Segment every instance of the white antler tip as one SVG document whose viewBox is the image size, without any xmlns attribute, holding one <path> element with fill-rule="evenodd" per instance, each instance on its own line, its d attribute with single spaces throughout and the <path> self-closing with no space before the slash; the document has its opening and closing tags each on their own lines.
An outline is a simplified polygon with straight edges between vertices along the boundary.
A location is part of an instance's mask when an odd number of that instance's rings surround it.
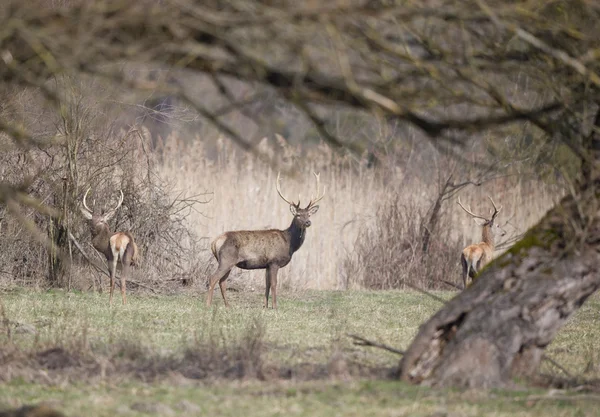
<svg viewBox="0 0 600 417">
<path fill-rule="evenodd" d="M 93 213 L 92 211 L 87 205 L 86 199 L 88 194 L 91 189 L 91 187 L 88 187 L 84 195 L 83 200 L 83 205 L 86 210 L 91 213 Z"/>
</svg>

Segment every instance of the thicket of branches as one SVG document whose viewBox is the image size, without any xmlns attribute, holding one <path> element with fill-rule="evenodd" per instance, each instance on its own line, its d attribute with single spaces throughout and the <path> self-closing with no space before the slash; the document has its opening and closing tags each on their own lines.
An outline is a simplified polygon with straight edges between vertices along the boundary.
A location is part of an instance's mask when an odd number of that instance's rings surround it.
<svg viewBox="0 0 600 417">
<path fill-rule="evenodd" d="M 198 238 L 185 222 L 189 210 L 204 200 L 203 196 L 172 195 L 170 184 L 158 176 L 156 158 L 151 152 L 146 130 L 133 128 L 126 130 L 114 122 L 107 122 L 115 111 L 106 105 L 106 97 L 98 97 L 99 86 L 87 81 L 58 76 L 52 82 L 60 87 L 60 109 L 58 113 L 37 104 L 36 90 L 26 89 L 19 92 L 20 100 L 13 98 L 8 103 L 22 103 L 22 107 L 14 109 L 24 125 L 30 128 L 31 138 L 44 138 L 51 134 L 57 141 L 29 147 L 17 147 L 5 137 L 1 137 L 0 174 L 3 182 L 16 188 L 33 207 L 19 210 L 10 199 L 0 224 L 0 247 L 3 281 L 25 285 L 47 285 L 85 289 L 97 282 L 98 272 L 85 267 L 84 255 L 101 267 L 105 262 L 104 257 L 97 254 L 89 243 L 89 227 L 78 210 L 87 187 L 92 190 L 87 202 L 98 212 L 112 208 L 116 202 L 119 190 L 123 191 L 125 198 L 121 209 L 111 223 L 112 230 L 129 230 L 134 231 L 142 259 L 136 276 L 140 276 L 144 286 L 164 285 L 169 280 L 177 281 L 194 279 L 198 265 Z M 37 202 L 43 205 L 44 209 L 36 213 Z"/>
</svg>

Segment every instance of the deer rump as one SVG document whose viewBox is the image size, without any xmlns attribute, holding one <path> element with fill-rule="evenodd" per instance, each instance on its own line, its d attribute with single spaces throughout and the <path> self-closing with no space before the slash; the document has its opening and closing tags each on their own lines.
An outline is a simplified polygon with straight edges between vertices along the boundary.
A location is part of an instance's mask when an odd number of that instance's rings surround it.
<svg viewBox="0 0 600 417">
<path fill-rule="evenodd" d="M 288 248 L 287 241 L 281 230 L 275 229 L 252 231 L 241 231 L 227 232 L 215 238 L 211 244 L 211 249 L 214 256 L 219 263 L 224 257 L 233 260 L 238 268 L 247 270 L 264 269 L 273 264 L 283 267 L 287 265 L 290 261 L 292 256 Z M 285 251 L 280 249 L 285 247 Z M 242 259 L 242 261 L 236 261 Z"/>
<path fill-rule="evenodd" d="M 138 255 L 138 249 L 133 237 L 129 232 L 119 232 L 112 235 L 110 239 L 110 245 L 114 252 L 119 254 L 117 260 L 123 262 L 124 259 L 128 259 L 131 265 L 137 265 Z"/>
<path fill-rule="evenodd" d="M 478 245 L 471 245 L 464 249 L 461 255 L 461 262 L 463 270 L 463 273 L 467 273 L 469 278 L 473 279 L 480 270 L 486 264 L 489 257 L 486 252 L 486 250 Z M 469 264 L 469 258 L 472 261 Z"/>
</svg>

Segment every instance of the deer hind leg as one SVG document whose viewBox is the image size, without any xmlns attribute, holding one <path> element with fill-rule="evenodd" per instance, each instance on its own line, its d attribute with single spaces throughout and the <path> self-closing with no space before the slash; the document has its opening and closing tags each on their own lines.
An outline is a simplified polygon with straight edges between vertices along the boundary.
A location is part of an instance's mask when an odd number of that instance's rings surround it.
<svg viewBox="0 0 600 417">
<path fill-rule="evenodd" d="M 209 280 L 209 286 L 207 298 L 206 303 L 207 307 L 211 307 L 214 289 L 217 283 L 221 281 L 222 278 L 226 279 L 230 271 L 235 265 L 234 263 L 226 263 L 221 260 L 216 271 L 211 276 Z M 223 294 L 224 300 L 225 300 L 224 292 Z"/>
<path fill-rule="evenodd" d="M 467 276 L 468 284 L 471 286 L 482 265 L 482 260 L 480 255 L 479 257 L 475 257 L 469 261 L 470 266 L 470 270 L 468 270 Z"/>
<path fill-rule="evenodd" d="M 480 270 L 483 265 L 483 261 L 482 256 L 478 256 L 480 257 L 474 257 L 474 259 L 472 261 L 472 272 L 473 270 L 471 277 L 473 278 L 478 274 Z"/>
<path fill-rule="evenodd" d="M 467 281 L 469 276 L 471 266 L 469 261 L 466 259 L 464 255 L 461 255 L 462 273 L 463 290 L 466 289 L 467 285 Z"/>
<path fill-rule="evenodd" d="M 125 305 L 127 304 L 126 293 L 126 275 L 128 272 L 128 267 L 129 266 L 124 263 L 122 263 L 122 268 L 120 280 L 121 286 L 122 303 Z"/>
<path fill-rule="evenodd" d="M 483 256 L 480 256 L 479 258 L 473 261 L 473 272 L 471 281 L 472 283 L 475 279 L 477 275 L 485 265 L 485 260 Z"/>
<path fill-rule="evenodd" d="M 117 258 L 113 256 L 113 258 L 109 260 L 110 283 L 110 287 L 109 304 L 112 305 L 113 291 L 114 293 L 115 284 L 115 280 L 117 263 L 118 259 Z"/>
<path fill-rule="evenodd" d="M 121 289 L 122 299 L 123 305 L 127 304 L 126 289 L 126 280 L 129 273 L 131 264 L 132 264 L 133 250 L 130 242 L 125 249 L 121 251 L 121 260 L 122 268 L 120 281 L 121 283 Z"/>
<path fill-rule="evenodd" d="M 226 307 L 229 307 L 228 300 L 227 302 L 226 295 L 226 288 L 227 286 L 226 281 L 229 275 L 231 270 L 227 271 L 224 276 L 219 280 L 219 284 L 224 303 Z"/>
</svg>

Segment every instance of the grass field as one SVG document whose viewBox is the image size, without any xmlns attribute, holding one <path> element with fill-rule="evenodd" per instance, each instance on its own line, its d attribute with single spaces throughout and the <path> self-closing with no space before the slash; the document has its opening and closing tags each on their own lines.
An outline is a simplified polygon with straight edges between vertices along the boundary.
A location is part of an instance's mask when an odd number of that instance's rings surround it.
<svg viewBox="0 0 600 417">
<path fill-rule="evenodd" d="M 231 292 L 232 309 L 224 310 L 220 298 L 212 310 L 204 308 L 204 296 L 131 296 L 129 305 L 108 307 L 108 295 L 18 290 L 2 294 L 2 329 L 0 337 L 0 409 L 45 401 L 73 416 L 211 415 L 232 416 L 298 415 L 323 416 L 339 415 L 442 416 L 519 415 L 596 416 L 599 398 L 576 391 L 551 391 L 529 388 L 516 391 L 464 392 L 416 387 L 395 381 L 391 375 L 400 357 L 382 350 L 355 346 L 347 335 L 355 334 L 401 349 L 407 347 L 421 322 L 438 309 L 440 303 L 421 294 L 412 292 L 325 291 L 281 292 L 279 310 L 262 310 L 261 293 Z M 572 374 L 594 379 L 600 375 L 600 356 L 595 345 L 600 335 L 597 318 L 600 311 L 600 299 L 594 298 L 587 303 L 561 332 L 546 352 Z M 542 371 L 561 375 L 561 371 L 547 363 Z M 446 299 L 453 293 L 436 293 Z"/>
</svg>

